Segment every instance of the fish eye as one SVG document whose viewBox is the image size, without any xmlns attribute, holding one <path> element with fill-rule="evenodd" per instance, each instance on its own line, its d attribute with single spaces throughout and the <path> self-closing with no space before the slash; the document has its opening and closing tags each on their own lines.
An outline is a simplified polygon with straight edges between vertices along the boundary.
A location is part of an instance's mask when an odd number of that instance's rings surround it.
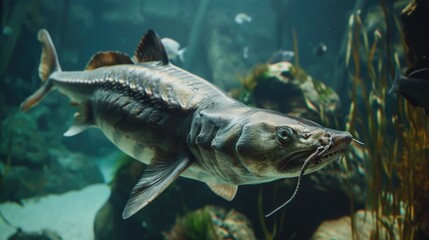
<svg viewBox="0 0 429 240">
<path fill-rule="evenodd" d="M 278 129 L 277 134 L 278 139 L 282 141 L 288 141 L 293 135 L 293 130 L 291 128 L 287 127 L 282 127 Z"/>
</svg>

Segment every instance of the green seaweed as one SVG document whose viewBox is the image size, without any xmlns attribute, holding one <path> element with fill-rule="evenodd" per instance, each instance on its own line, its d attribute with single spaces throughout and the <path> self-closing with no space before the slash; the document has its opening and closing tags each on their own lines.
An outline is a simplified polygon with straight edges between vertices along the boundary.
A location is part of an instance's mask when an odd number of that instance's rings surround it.
<svg viewBox="0 0 429 240">
<path fill-rule="evenodd" d="M 215 240 L 219 239 L 214 229 L 214 228 L 208 206 L 204 208 L 187 214 L 184 217 L 177 219 L 174 228 L 168 233 L 164 233 L 166 239 L 173 240 Z"/>
<path fill-rule="evenodd" d="M 359 157 L 358 151 L 363 154 L 367 170 L 368 193 L 366 207 L 374 213 L 376 219 L 375 230 L 371 236 L 375 239 L 413 239 L 418 229 L 428 229 L 427 208 L 429 197 L 429 178 L 426 173 L 429 166 L 427 162 L 428 154 L 426 150 L 429 145 L 429 127 L 427 118 L 422 110 L 411 107 L 402 97 L 398 97 L 397 101 L 393 102 L 394 97 L 387 95 L 390 84 L 390 69 L 385 67 L 387 61 L 393 61 L 388 57 L 395 55 L 398 67 L 400 66 L 397 55 L 390 52 L 390 41 L 382 41 L 381 36 L 376 33 L 372 41 L 369 40 L 368 34 L 358 14 L 353 14 L 349 32 L 349 42 L 347 52 L 351 59 L 349 68 L 349 72 L 352 82 L 351 103 L 348 116 L 347 128 L 355 137 L 365 143 L 365 149 L 352 151 L 349 161 Z M 394 114 L 387 110 L 387 104 L 391 104 L 396 107 Z M 384 236 L 380 236 L 381 232 L 389 233 Z M 396 184 L 399 177 L 400 184 Z"/>
<path fill-rule="evenodd" d="M 258 199 L 258 216 L 264 236 L 264 240 L 273 240 L 278 238 L 278 236 L 281 236 L 284 225 L 286 213 L 286 209 L 282 209 L 280 214 L 278 216 L 274 216 L 273 218 L 272 225 L 271 229 L 269 229 L 269 225 L 267 223 L 267 218 L 264 217 L 263 200 L 263 189 L 262 186 L 259 190 Z M 273 200 L 274 198 L 275 200 L 279 184 L 276 184 L 274 189 L 273 196 Z"/>
</svg>

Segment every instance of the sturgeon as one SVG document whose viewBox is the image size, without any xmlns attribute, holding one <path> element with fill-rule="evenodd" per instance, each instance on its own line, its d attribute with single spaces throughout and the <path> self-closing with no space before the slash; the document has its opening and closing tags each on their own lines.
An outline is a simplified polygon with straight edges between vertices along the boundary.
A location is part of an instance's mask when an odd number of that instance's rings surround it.
<svg viewBox="0 0 429 240">
<path fill-rule="evenodd" d="M 84 71 L 62 71 L 58 59 L 56 50 L 47 30 L 41 29 L 37 35 L 42 47 L 42 51 L 39 74 L 43 84 L 38 90 L 21 103 L 20 110 L 27 111 L 42 100 L 51 90 L 56 89 L 69 98 L 72 104 L 79 107 L 79 111 L 75 113 L 73 125 L 63 134 L 68 137 L 75 135 L 91 127 L 99 128 L 109 140 L 121 150 L 132 157 L 148 165 L 132 191 L 122 215 L 125 220 L 147 205 L 166 189 L 176 179 L 181 176 L 206 183 L 213 192 L 227 200 L 232 200 L 236 194 L 238 185 L 263 183 L 285 178 L 301 176 L 318 170 L 344 155 L 353 139 L 348 132 L 329 129 L 311 121 L 290 116 L 273 111 L 250 107 L 230 97 L 224 92 L 204 79 L 171 64 L 158 35 L 150 29 L 140 41 L 133 57 L 117 51 L 98 52 L 91 58 Z"/>
</svg>

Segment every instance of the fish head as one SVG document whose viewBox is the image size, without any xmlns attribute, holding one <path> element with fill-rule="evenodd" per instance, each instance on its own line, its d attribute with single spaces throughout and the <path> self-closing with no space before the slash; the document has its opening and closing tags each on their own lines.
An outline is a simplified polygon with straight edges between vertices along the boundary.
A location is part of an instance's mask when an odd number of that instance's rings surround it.
<svg viewBox="0 0 429 240">
<path fill-rule="evenodd" d="M 311 162 L 306 169 L 305 173 L 307 174 L 318 170 L 344 155 L 353 138 L 349 132 L 325 128 L 316 123 L 308 120 L 296 118 L 275 113 L 264 112 L 253 115 L 250 121 L 244 125 L 240 136 L 236 145 L 236 151 L 239 158 L 243 165 L 255 176 L 266 178 L 281 178 L 294 177 L 298 176 L 303 165 L 306 159 L 319 150 L 321 152 Z"/>
</svg>

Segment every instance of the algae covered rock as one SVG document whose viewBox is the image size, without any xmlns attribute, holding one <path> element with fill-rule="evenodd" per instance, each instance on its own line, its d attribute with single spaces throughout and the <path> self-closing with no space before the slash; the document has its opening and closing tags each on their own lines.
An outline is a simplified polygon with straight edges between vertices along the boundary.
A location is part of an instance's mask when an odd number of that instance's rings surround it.
<svg viewBox="0 0 429 240">
<path fill-rule="evenodd" d="M 375 229 L 375 221 L 378 221 L 375 215 L 370 211 L 360 210 L 354 214 L 355 228 L 355 237 L 353 235 L 350 216 L 345 216 L 338 219 L 333 220 L 329 220 L 322 222 L 313 235 L 311 240 L 323 240 L 358 239 L 362 240 L 379 239 L 381 240 L 386 239 L 399 239 L 398 232 L 398 228 L 392 229 L 387 229 L 383 228 L 379 229 Z"/>
<path fill-rule="evenodd" d="M 32 167 L 40 167 L 49 160 L 48 152 L 45 141 L 32 118 L 30 116 L 23 113 L 17 112 L 16 114 L 10 115 L 1 122 L 1 131 L 0 156 L 8 161 L 13 165 L 22 165 Z"/>
<path fill-rule="evenodd" d="M 311 120 L 328 122 L 333 119 L 340 106 L 340 100 L 336 92 L 330 87 L 306 74 L 301 68 L 295 66 L 289 62 L 280 62 L 272 64 L 265 64 L 257 66 L 246 76 L 242 80 L 243 88 L 232 92 L 232 95 L 247 104 L 263 108 L 271 109 L 299 117 L 307 118 Z"/>
<path fill-rule="evenodd" d="M 204 239 L 209 240 L 216 240 L 225 239 L 238 240 L 242 239 L 251 240 L 256 239 L 249 221 L 244 215 L 234 210 L 227 211 L 224 209 L 219 207 L 207 206 L 207 207 L 191 212 L 182 217 L 177 219 L 175 224 L 170 231 L 163 234 L 167 240 L 200 240 Z"/>
</svg>

